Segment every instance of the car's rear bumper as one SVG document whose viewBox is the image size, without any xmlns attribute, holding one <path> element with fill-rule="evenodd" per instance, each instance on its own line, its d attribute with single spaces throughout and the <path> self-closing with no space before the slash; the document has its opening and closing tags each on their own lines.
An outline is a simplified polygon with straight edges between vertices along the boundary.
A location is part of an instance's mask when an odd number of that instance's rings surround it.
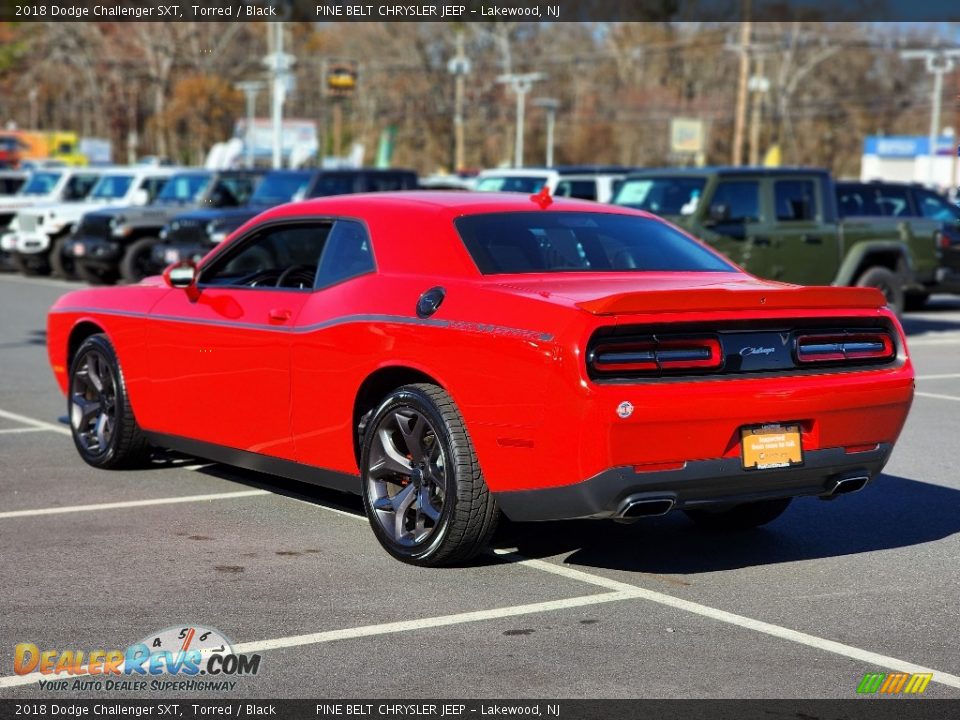
<svg viewBox="0 0 960 720">
<path fill-rule="evenodd" d="M 507 517 L 515 521 L 538 521 L 580 518 L 607 518 L 620 516 L 629 501 L 671 500 L 669 509 L 702 507 L 714 504 L 739 503 L 767 499 L 811 495 L 830 496 L 838 480 L 862 477 L 872 479 L 881 472 L 892 451 L 892 444 L 882 442 L 870 451 L 850 453 L 843 448 L 830 448 L 805 452 L 804 465 L 765 471 L 743 470 L 739 457 L 687 462 L 680 469 L 650 472 L 636 472 L 633 466 L 611 468 L 583 482 L 558 487 L 495 493 L 496 500 Z"/>
</svg>

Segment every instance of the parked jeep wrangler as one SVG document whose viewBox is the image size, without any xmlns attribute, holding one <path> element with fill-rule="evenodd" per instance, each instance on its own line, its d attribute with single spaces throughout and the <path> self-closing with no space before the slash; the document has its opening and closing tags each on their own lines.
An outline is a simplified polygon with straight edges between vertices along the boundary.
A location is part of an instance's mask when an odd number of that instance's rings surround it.
<svg viewBox="0 0 960 720">
<path fill-rule="evenodd" d="M 786 168 L 700 168 L 647 171 L 630 175 L 618 191 L 613 203 L 649 211 L 683 226 L 756 276 L 804 285 L 852 285 L 874 287 L 883 292 L 890 306 L 898 313 L 904 310 L 905 294 L 936 291 L 939 262 L 937 247 L 940 222 L 924 218 L 839 217 L 835 184 L 829 172 L 821 169 Z"/>
<path fill-rule="evenodd" d="M 237 207 L 246 203 L 264 173 L 256 170 L 222 171 L 189 170 L 176 173 L 170 177 L 153 202 L 143 207 L 130 206 L 88 213 L 83 216 L 71 242 L 64 249 L 75 258 L 75 270 L 81 278 L 94 284 L 113 283 L 121 276 L 128 282 L 137 282 L 151 272 L 151 249 L 158 240 L 159 233 L 172 217 L 190 209 L 218 207 Z"/>
</svg>

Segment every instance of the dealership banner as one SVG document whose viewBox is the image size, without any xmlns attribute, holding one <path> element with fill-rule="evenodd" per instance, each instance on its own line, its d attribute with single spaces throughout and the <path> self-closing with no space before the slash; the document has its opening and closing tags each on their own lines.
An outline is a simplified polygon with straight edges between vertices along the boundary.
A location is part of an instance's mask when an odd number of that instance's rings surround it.
<svg viewBox="0 0 960 720">
<path fill-rule="evenodd" d="M 161 22 L 190 21 L 242 22 L 251 21 L 321 21 L 325 22 L 406 21 L 414 22 L 529 21 L 573 22 L 578 21 L 736 21 L 742 19 L 744 4 L 738 0 L 571 0 L 435 0 L 407 2 L 392 0 L 205 0 L 200 4 L 163 0 L 40 0 L 34 1 L 0 0 L 0 21 L 39 22 L 123 22 L 138 21 Z M 836 3 L 831 0 L 752 0 L 749 19 L 757 21 L 914 21 L 943 22 L 960 20 L 960 4 L 953 0 L 926 0 L 922 3 L 899 0 L 879 0 L 867 3 Z"/>
<path fill-rule="evenodd" d="M 115 718 L 169 717 L 189 720 L 214 717 L 247 718 L 315 718 L 333 720 L 342 718 L 376 720 L 461 720 L 465 718 L 491 720 L 507 717 L 561 718 L 565 720 L 767 720 L 773 718 L 843 718 L 847 720 L 940 720 L 960 717 L 960 700 L 657 700 L 403 700 L 211 700 L 189 699 L 152 700 L 63 700 L 58 701 L 0 700 L 0 718 Z"/>
</svg>

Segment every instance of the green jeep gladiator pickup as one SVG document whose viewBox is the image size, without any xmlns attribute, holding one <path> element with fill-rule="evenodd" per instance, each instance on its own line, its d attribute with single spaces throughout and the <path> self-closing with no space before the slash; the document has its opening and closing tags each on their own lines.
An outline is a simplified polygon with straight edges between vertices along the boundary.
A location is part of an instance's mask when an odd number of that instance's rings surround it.
<svg viewBox="0 0 960 720">
<path fill-rule="evenodd" d="M 655 169 L 632 174 L 624 181 L 612 202 L 657 214 L 692 232 L 756 276 L 804 285 L 855 285 L 879 288 L 897 314 L 903 311 L 906 297 L 940 291 L 956 291 L 957 287 L 937 287 L 944 278 L 938 271 L 941 260 L 941 221 L 920 217 L 839 217 L 835 182 L 827 170 L 795 168 L 737 168 Z"/>
</svg>

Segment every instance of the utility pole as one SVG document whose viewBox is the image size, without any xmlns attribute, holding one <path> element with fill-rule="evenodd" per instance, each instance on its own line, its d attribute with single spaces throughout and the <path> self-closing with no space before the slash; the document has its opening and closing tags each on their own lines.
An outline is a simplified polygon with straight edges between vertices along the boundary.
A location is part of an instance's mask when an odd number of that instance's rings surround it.
<svg viewBox="0 0 960 720">
<path fill-rule="evenodd" d="M 904 51 L 900 53 L 902 59 L 909 60 L 924 60 L 927 72 L 934 75 L 934 82 L 928 153 L 928 184 L 932 186 L 936 184 L 935 164 L 937 141 L 939 136 L 942 105 L 943 79 L 944 75 L 953 71 L 956 66 L 956 61 L 960 56 L 960 49 L 931 49 L 929 50 L 916 50 Z"/>
<path fill-rule="evenodd" d="M 284 33 L 284 22 L 267 23 L 273 34 L 273 53 L 264 58 L 264 63 L 272 74 L 272 109 L 273 143 L 272 166 L 276 170 L 282 167 L 282 131 L 283 105 L 288 91 L 292 85 L 292 75 L 290 71 L 295 61 L 294 56 L 283 53 Z"/>
<path fill-rule="evenodd" d="M 740 26 L 741 33 L 739 45 L 734 48 L 739 54 L 739 67 L 736 104 L 734 123 L 734 132 L 731 162 L 734 166 L 742 166 L 744 129 L 745 129 L 748 86 L 750 72 L 751 56 L 752 24 L 749 19 L 750 15 L 750 0 L 743 0 L 743 20 Z"/>
<path fill-rule="evenodd" d="M 464 135 L 464 125 L 463 110 L 465 87 L 465 76 L 471 72 L 471 64 L 464 51 L 464 37 L 462 31 L 457 31 L 456 36 L 456 55 L 448 62 L 448 71 L 454 76 L 455 90 L 453 125 L 454 125 L 454 149 L 452 167 L 452 171 L 456 172 L 464 168 L 465 164 Z"/>
<path fill-rule="evenodd" d="M 511 73 L 500 75 L 496 81 L 508 85 L 516 97 L 516 131 L 514 167 L 523 167 L 524 133 L 524 120 L 525 98 L 532 88 L 534 82 L 545 79 L 546 75 L 542 73 L 530 73 L 522 74 Z"/>
<path fill-rule="evenodd" d="M 236 83 L 235 87 L 246 94 L 246 129 L 244 141 L 245 157 L 245 165 L 248 169 L 254 167 L 254 138 L 255 106 L 257 93 L 263 87 L 263 83 L 259 81 L 245 81 Z"/>
<path fill-rule="evenodd" d="M 554 164 L 554 131 L 556 114 L 560 104 L 559 100 L 552 98 L 537 98 L 532 101 L 534 106 L 539 107 L 544 109 L 546 113 L 546 167 L 551 168 Z"/>
<path fill-rule="evenodd" d="M 751 112 L 749 142 L 749 165 L 754 166 L 760 165 L 759 150 L 759 143 L 761 126 L 763 98 L 769 90 L 770 82 L 764 75 L 764 58 L 761 53 L 757 58 L 756 71 L 749 81 L 748 86 L 751 96 L 752 107 Z"/>
</svg>

